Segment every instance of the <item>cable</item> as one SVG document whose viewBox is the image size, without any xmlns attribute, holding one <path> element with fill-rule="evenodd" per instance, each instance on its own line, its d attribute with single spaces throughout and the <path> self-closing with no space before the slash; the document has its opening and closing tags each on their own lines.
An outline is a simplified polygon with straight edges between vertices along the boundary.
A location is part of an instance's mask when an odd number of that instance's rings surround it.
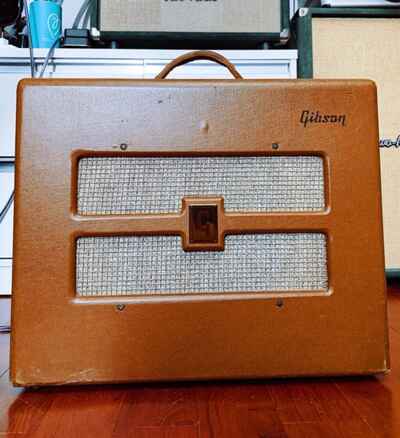
<svg viewBox="0 0 400 438">
<path fill-rule="evenodd" d="M 90 1 L 87 9 L 82 22 L 82 27 L 83 29 L 87 28 L 88 24 L 91 19 L 93 7 L 93 3 Z"/>
<path fill-rule="evenodd" d="M 36 77 L 36 64 L 34 60 L 33 52 L 32 37 L 30 25 L 30 20 L 28 7 L 27 0 L 23 0 L 25 11 L 26 20 L 28 33 L 29 47 L 30 56 L 31 72 L 31 77 L 34 78 Z M 53 43 L 49 49 L 45 59 L 41 70 L 39 74 L 39 78 L 42 78 L 48 65 L 50 58 L 53 54 L 55 50 L 56 46 L 61 39 L 59 36 Z M 91 0 L 86 0 L 89 1 Z"/>
<path fill-rule="evenodd" d="M 79 26 L 79 24 L 91 2 L 91 0 L 85 0 L 83 3 L 76 16 L 72 26 L 73 29 L 77 29 Z"/>
<path fill-rule="evenodd" d="M 0 325 L 0 334 L 10 333 L 9 332 L 11 331 L 11 327 L 8 325 Z"/>
<path fill-rule="evenodd" d="M 98 0 L 93 0 L 92 3 L 92 12 L 90 20 L 90 25 L 92 28 L 95 24 L 97 20 L 98 10 Z"/>
<path fill-rule="evenodd" d="M 34 58 L 32 41 L 32 37 L 30 25 L 29 11 L 28 8 L 27 0 L 23 0 L 24 7 L 25 11 L 26 22 L 28 34 L 29 47 L 30 61 L 31 73 L 31 77 L 34 78 L 35 76 L 36 68 Z"/>
<path fill-rule="evenodd" d="M 0 223 L 2 222 L 9 210 L 13 202 L 14 198 L 14 190 L 13 190 L 10 196 L 0 213 Z"/>
<path fill-rule="evenodd" d="M 59 38 L 56 38 L 52 45 L 49 49 L 45 59 L 41 70 L 38 77 L 42 79 L 48 64 L 51 56 L 52 57 L 53 56 L 55 49 L 58 43 L 61 39 L 61 37 L 57 37 Z"/>
</svg>

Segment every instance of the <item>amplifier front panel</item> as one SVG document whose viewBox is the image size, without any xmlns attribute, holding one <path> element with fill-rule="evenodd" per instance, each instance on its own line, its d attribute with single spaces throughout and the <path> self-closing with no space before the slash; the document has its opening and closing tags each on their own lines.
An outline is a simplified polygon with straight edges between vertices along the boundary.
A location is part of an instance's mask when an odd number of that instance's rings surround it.
<svg viewBox="0 0 400 438">
<path fill-rule="evenodd" d="M 13 294 L 12 379 L 17 385 L 30 385 L 133 381 L 376 373 L 388 369 L 384 269 L 377 136 L 376 91 L 372 83 L 361 81 L 187 81 L 37 80 L 23 82 L 19 89 Z M 64 122 L 59 124 L 53 114 L 58 114 Z"/>
<path fill-rule="evenodd" d="M 245 2 L 238 0 L 196 1 L 185 0 L 177 1 L 151 0 L 122 0 L 117 2 L 113 0 L 100 0 L 100 30 L 118 32 L 177 32 L 252 33 L 258 32 L 265 33 L 279 33 L 281 29 L 281 0 L 249 0 Z"/>
</svg>

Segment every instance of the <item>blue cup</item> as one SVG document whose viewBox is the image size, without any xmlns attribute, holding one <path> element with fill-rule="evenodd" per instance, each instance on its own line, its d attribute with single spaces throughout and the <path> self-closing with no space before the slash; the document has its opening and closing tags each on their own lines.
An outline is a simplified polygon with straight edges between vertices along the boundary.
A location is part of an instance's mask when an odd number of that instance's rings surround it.
<svg viewBox="0 0 400 438">
<path fill-rule="evenodd" d="M 33 0 L 29 6 L 30 24 L 32 39 L 32 46 L 35 48 L 49 48 L 57 41 L 58 41 L 55 47 L 59 47 L 59 40 L 61 36 L 62 9 L 57 0 Z"/>
</svg>

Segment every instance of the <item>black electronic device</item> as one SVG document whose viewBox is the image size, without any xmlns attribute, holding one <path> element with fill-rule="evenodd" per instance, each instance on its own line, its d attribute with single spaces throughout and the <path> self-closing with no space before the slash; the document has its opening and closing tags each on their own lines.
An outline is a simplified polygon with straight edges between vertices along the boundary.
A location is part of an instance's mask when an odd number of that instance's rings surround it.
<svg viewBox="0 0 400 438">
<path fill-rule="evenodd" d="M 88 29 L 79 29 L 69 28 L 65 29 L 64 36 L 63 47 L 74 48 L 84 48 L 91 47 L 92 43 L 90 33 Z"/>
<path fill-rule="evenodd" d="M 14 24 L 18 19 L 20 15 L 21 11 L 21 4 L 20 0 L 0 0 L 0 30 L 7 26 Z"/>
</svg>

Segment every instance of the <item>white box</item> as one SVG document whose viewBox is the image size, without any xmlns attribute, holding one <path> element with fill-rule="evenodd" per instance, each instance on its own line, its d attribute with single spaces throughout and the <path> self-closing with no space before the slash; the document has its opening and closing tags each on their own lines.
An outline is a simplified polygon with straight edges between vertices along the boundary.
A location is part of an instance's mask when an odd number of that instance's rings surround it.
<svg viewBox="0 0 400 438">
<path fill-rule="evenodd" d="M 119 49 L 57 49 L 46 70 L 45 77 L 58 78 L 86 78 L 90 77 L 105 78 L 154 78 L 159 71 L 169 62 L 187 51 L 177 50 L 141 50 Z M 27 49 L 21 49 L 11 46 L 0 47 L 0 157 L 15 157 L 15 123 L 16 89 L 19 80 L 30 76 L 29 53 Z M 217 51 L 225 56 L 236 65 L 240 73 L 246 78 L 297 78 L 297 50 L 232 50 L 230 51 Z M 183 66 L 175 70 L 170 77 L 205 78 L 230 78 L 229 72 L 221 66 L 208 62 L 200 62 Z M 34 53 L 39 72 L 47 53 L 47 49 L 35 49 Z"/>
<path fill-rule="evenodd" d="M 0 296 L 11 294 L 12 260 L 13 223 L 13 200 L 14 178 L 14 162 L 0 162 L 0 213 L 3 213 L 0 217 Z"/>
<path fill-rule="evenodd" d="M 0 213 L 3 213 L 3 220 L 0 215 L 0 259 L 12 258 L 12 244 L 13 222 L 13 201 L 14 179 L 14 164 L 11 162 L 0 162 Z"/>
<path fill-rule="evenodd" d="M 0 259 L 0 301 L 4 297 L 11 295 L 12 283 L 12 259 Z"/>
<path fill-rule="evenodd" d="M 11 303 L 11 299 L 9 298 L 0 297 L 0 332 L 4 331 L 10 327 Z"/>
</svg>

